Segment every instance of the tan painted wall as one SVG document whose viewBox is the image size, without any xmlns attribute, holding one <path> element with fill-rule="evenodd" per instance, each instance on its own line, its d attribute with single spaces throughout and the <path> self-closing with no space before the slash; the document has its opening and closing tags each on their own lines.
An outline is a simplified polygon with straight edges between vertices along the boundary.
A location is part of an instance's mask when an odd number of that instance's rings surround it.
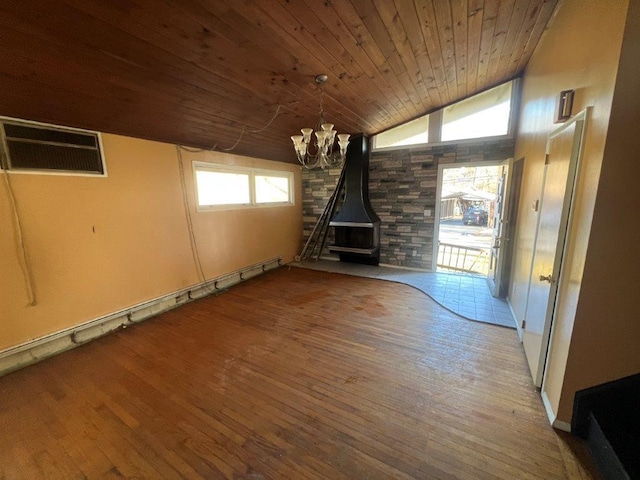
<svg viewBox="0 0 640 480">
<path fill-rule="evenodd" d="M 103 140 L 108 172 L 107 178 L 20 174 L 8 174 L 16 199 L 29 261 L 33 272 L 37 304 L 30 307 L 17 252 L 17 244 L 6 184 L 0 171 L 0 297 L 0 350 L 61 330 L 198 283 L 199 279 L 192 255 L 183 201 L 177 152 L 174 145 L 105 134 Z M 302 224 L 300 168 L 294 165 L 212 152 L 194 154 L 183 152 L 183 162 L 195 232 L 206 278 L 212 278 L 281 254 L 285 263 L 291 261 L 301 248 Z M 289 171 L 295 174 L 295 206 L 196 213 L 191 160 L 196 160 Z"/>
<path fill-rule="evenodd" d="M 576 193 L 576 201 L 565 263 L 567 281 L 561 288 L 553 339 L 544 387 L 554 410 L 558 412 L 576 312 L 579 300 L 590 233 L 605 145 L 627 8 L 627 0 L 596 1 L 565 0 L 560 5 L 549 29 L 544 36 L 525 72 L 518 136 L 516 146 L 516 158 L 526 158 L 516 237 L 516 251 L 509 297 L 519 321 L 523 320 L 537 216 L 530 206 L 541 194 L 545 150 L 548 135 L 554 128 L 553 119 L 556 95 L 562 90 L 575 88 L 574 114 L 592 105 Z M 559 416 L 559 420 L 568 421 L 567 409 L 563 408 Z"/>
<path fill-rule="evenodd" d="M 575 392 L 579 390 L 640 372 L 640 316 L 638 305 L 640 296 L 640 143 L 640 2 L 631 1 L 629 7 L 606 144 L 583 279 L 559 406 L 559 416 L 570 419 Z"/>
</svg>

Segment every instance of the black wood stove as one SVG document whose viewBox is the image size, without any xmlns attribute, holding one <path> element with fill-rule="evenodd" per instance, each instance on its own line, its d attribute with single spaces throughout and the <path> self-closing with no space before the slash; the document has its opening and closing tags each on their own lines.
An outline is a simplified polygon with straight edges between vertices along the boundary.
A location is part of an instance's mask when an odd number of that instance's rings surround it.
<svg viewBox="0 0 640 480">
<path fill-rule="evenodd" d="M 369 139 L 364 135 L 358 135 L 351 139 L 347 150 L 345 164 L 345 196 L 340 210 L 332 219 L 329 225 L 335 229 L 335 244 L 329 247 L 330 251 L 339 254 L 341 261 L 374 265 L 378 265 L 380 253 L 380 219 L 372 209 L 368 194 L 369 164 Z"/>
</svg>

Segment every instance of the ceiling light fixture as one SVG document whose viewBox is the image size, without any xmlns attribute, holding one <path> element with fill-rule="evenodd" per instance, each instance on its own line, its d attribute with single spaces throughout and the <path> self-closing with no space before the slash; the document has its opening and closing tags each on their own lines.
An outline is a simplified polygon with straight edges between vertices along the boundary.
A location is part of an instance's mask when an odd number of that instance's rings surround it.
<svg viewBox="0 0 640 480">
<path fill-rule="evenodd" d="M 337 167 L 341 166 L 344 162 L 350 134 L 339 134 L 333 129 L 334 125 L 330 123 L 325 123 L 324 117 L 323 102 L 324 85 L 328 78 L 327 74 L 320 74 L 315 77 L 315 82 L 318 84 L 320 93 L 320 105 L 319 120 L 316 126 L 315 131 L 311 128 L 301 128 L 302 135 L 295 135 L 291 137 L 299 162 L 307 169 Z M 338 140 L 339 150 L 334 152 L 335 139 L 337 135 Z M 312 134 L 316 135 L 314 145 L 312 148 Z"/>
</svg>

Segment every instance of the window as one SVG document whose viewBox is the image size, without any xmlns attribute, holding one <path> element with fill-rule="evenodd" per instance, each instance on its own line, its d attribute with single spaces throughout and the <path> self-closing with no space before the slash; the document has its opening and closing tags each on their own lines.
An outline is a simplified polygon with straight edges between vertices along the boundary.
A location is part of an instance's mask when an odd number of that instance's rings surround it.
<svg viewBox="0 0 640 480">
<path fill-rule="evenodd" d="M 196 170 L 196 176 L 198 199 L 198 206 L 231 205 L 250 205 L 250 174 L 218 171 L 202 170 Z"/>
<path fill-rule="evenodd" d="M 260 204 L 275 203 L 289 203 L 290 197 L 290 181 L 289 176 L 280 175 L 256 174 L 254 178 L 255 182 L 256 203 Z"/>
<path fill-rule="evenodd" d="M 510 134 L 511 112 L 514 104 L 513 100 L 518 89 L 518 81 L 514 80 L 414 120 L 381 133 L 373 137 L 373 150 L 386 149 L 419 144 L 433 144 L 471 139 L 504 136 Z"/>
<path fill-rule="evenodd" d="M 428 143 L 429 116 L 427 115 L 386 131 L 380 134 L 375 136 L 375 148 L 382 148 L 421 144 Z"/>
<path fill-rule="evenodd" d="M 445 141 L 496 136 L 508 134 L 511 105 L 512 81 L 459 102 L 444 109 L 443 114 L 441 140 Z"/>
<path fill-rule="evenodd" d="M 198 210 L 201 211 L 266 206 L 293 205 L 293 176 L 292 172 L 280 171 L 262 170 L 201 162 L 193 162 Z"/>
<path fill-rule="evenodd" d="M 1 167 L 7 170 L 75 174 L 105 175 L 105 170 L 99 133 L 88 131 L 11 119 L 1 119 L 0 124 L 0 134 L 3 153 Z"/>
</svg>

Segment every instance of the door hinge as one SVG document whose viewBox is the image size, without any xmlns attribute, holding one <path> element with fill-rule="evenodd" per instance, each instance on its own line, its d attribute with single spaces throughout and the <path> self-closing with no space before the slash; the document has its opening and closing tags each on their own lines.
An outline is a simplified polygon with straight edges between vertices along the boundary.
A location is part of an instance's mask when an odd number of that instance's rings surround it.
<svg viewBox="0 0 640 480">
<path fill-rule="evenodd" d="M 522 323 L 521 328 L 524 330 L 526 327 L 526 320 L 523 320 Z"/>
<path fill-rule="evenodd" d="M 545 165 L 548 165 L 549 164 L 549 160 L 550 158 L 549 154 L 545 154 Z"/>
</svg>

